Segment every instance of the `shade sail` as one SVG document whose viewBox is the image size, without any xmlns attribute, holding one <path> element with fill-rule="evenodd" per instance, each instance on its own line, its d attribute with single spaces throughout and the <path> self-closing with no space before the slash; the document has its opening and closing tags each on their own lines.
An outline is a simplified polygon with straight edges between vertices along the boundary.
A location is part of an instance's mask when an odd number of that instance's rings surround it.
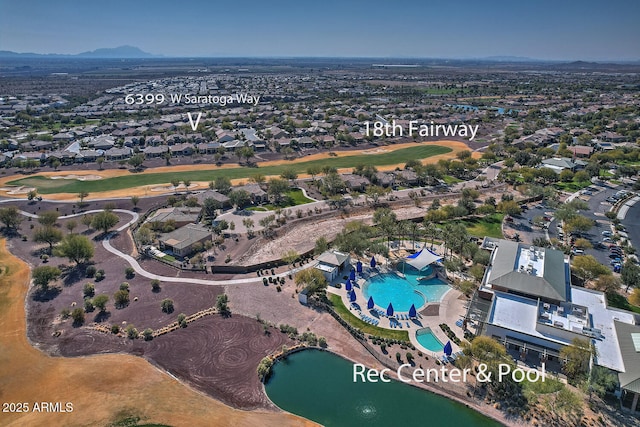
<svg viewBox="0 0 640 427">
<path fill-rule="evenodd" d="M 451 343 L 449 340 L 445 345 L 443 350 L 444 350 L 445 355 L 450 356 L 452 353 L 452 348 Z"/>
<path fill-rule="evenodd" d="M 355 281 L 356 277 L 356 272 L 353 268 L 350 272 L 350 274 L 349 279 L 353 281 Z"/>
<path fill-rule="evenodd" d="M 363 265 L 362 262 L 358 261 L 356 265 L 356 269 L 358 273 L 362 273 L 363 269 Z"/>
<path fill-rule="evenodd" d="M 370 263 L 370 267 L 373 268 L 375 268 L 376 264 L 376 261 L 374 256 L 372 256 Z"/>
<path fill-rule="evenodd" d="M 416 317 L 416 309 L 414 304 L 412 304 L 409 311 L 409 317 Z"/>
<path fill-rule="evenodd" d="M 442 257 L 432 252 L 425 248 L 407 257 L 405 262 L 418 270 L 423 269 L 434 262 L 439 261 Z"/>
<path fill-rule="evenodd" d="M 375 304 L 373 299 L 370 295 L 369 301 L 368 299 L 367 307 L 368 309 L 372 309 L 373 308 Z"/>
<path fill-rule="evenodd" d="M 356 301 L 356 295 L 354 291 L 352 290 L 349 295 L 349 299 L 351 303 L 352 302 Z"/>
<path fill-rule="evenodd" d="M 352 284 L 351 280 L 347 280 L 345 284 L 345 287 L 346 291 L 351 291 L 353 287 Z"/>
<path fill-rule="evenodd" d="M 390 303 L 387 309 L 387 316 L 393 316 L 394 314 L 394 309 L 392 303 Z"/>
</svg>

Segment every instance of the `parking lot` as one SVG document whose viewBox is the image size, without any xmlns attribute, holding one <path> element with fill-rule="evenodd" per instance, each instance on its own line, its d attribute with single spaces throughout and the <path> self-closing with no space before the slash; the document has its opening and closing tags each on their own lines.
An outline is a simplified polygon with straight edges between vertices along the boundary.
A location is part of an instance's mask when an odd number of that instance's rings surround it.
<svg viewBox="0 0 640 427">
<path fill-rule="evenodd" d="M 588 203 L 589 210 L 578 213 L 593 220 L 595 225 L 589 232 L 575 237 L 581 237 L 589 240 L 594 247 L 574 254 L 592 255 L 601 263 L 613 269 L 612 263 L 616 257 L 616 252 L 608 248 L 613 242 L 606 241 L 611 237 L 608 233 L 613 233 L 612 222 L 604 214 L 610 210 L 613 201 L 612 197 L 624 187 L 610 185 L 606 184 L 592 185 L 583 191 L 579 197 Z M 513 239 L 516 234 L 520 241 L 531 245 L 537 237 L 562 240 L 561 236 L 569 241 L 570 236 L 559 235 L 558 221 L 553 218 L 554 210 L 542 203 L 529 204 L 527 209 L 523 211 L 521 215 L 517 216 L 505 223 L 505 238 Z M 640 242 L 640 202 L 628 210 L 626 217 L 622 222 L 632 242 Z M 534 220 L 537 216 L 545 218 L 544 227 L 537 226 Z"/>
</svg>

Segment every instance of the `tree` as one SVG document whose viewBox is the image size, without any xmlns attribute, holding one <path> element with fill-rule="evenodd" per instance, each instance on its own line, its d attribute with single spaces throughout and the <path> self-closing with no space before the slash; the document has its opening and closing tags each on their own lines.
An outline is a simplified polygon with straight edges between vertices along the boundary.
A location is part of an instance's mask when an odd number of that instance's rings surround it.
<svg viewBox="0 0 640 427">
<path fill-rule="evenodd" d="M 77 227 L 77 221 L 73 220 L 70 220 L 66 222 L 65 226 L 69 232 L 69 233 L 73 234 L 73 230 Z"/>
<path fill-rule="evenodd" d="M 117 215 L 112 212 L 105 210 L 94 215 L 92 221 L 92 227 L 95 229 L 102 230 L 105 234 L 114 226 L 118 223 L 119 219 Z"/>
<path fill-rule="evenodd" d="M 218 176 L 210 184 L 210 188 L 214 189 L 219 192 L 226 195 L 230 192 L 232 187 L 230 179 L 224 176 Z"/>
<path fill-rule="evenodd" d="M 51 227 L 55 225 L 59 217 L 59 213 L 54 211 L 48 211 L 41 213 L 38 217 L 38 222 L 44 226 L 48 226 Z"/>
<path fill-rule="evenodd" d="M 49 244 L 49 252 L 52 253 L 53 245 L 59 242 L 63 239 L 63 233 L 58 229 L 52 226 L 46 226 L 37 228 L 34 233 L 34 241 L 41 243 L 45 243 Z"/>
<path fill-rule="evenodd" d="M 246 146 L 239 148 L 237 154 L 238 156 L 246 159 L 246 163 L 249 164 L 250 159 L 255 155 L 253 148 L 249 147 L 250 146 Z"/>
<path fill-rule="evenodd" d="M 246 229 L 247 230 L 247 234 L 249 237 L 253 237 L 254 233 L 253 234 L 253 229 L 255 225 L 255 222 L 250 218 L 243 218 L 242 223 Z"/>
<path fill-rule="evenodd" d="M 592 280 L 601 275 L 606 275 L 611 274 L 611 270 L 610 270 L 599 262 L 591 255 L 580 255 L 573 258 L 572 264 L 571 266 L 574 273 L 575 274 L 586 282 Z"/>
<path fill-rule="evenodd" d="M 85 191 L 82 191 L 78 193 L 79 203 L 81 205 L 85 204 L 84 203 L 84 199 L 88 197 L 89 195 L 89 193 Z"/>
<path fill-rule="evenodd" d="M 570 233 L 575 231 L 585 233 L 591 229 L 594 224 L 593 220 L 582 215 L 577 215 L 564 222 L 566 223 L 564 228 L 566 232 Z"/>
<path fill-rule="evenodd" d="M 595 348 L 588 339 L 574 338 L 571 345 L 562 347 L 560 351 L 560 357 L 566 361 L 563 366 L 563 370 L 569 379 L 575 381 L 586 376 L 589 370 L 590 362 L 592 356 L 595 356 Z"/>
<path fill-rule="evenodd" d="M 216 301 L 216 308 L 218 312 L 225 316 L 229 315 L 228 300 L 228 296 L 225 294 L 221 294 L 217 296 Z"/>
<path fill-rule="evenodd" d="M 88 262 L 93 256 L 94 252 L 94 248 L 90 240 L 84 236 L 75 234 L 73 235 L 68 235 L 65 237 L 57 248 L 59 254 L 64 257 L 77 264 Z"/>
<path fill-rule="evenodd" d="M 83 296 L 86 297 L 93 297 L 95 293 L 95 285 L 92 283 L 86 283 L 83 287 Z"/>
<path fill-rule="evenodd" d="M 141 154 L 136 154 L 129 158 L 128 162 L 136 171 L 140 170 L 140 169 L 143 164 L 145 159 L 143 155 Z"/>
<path fill-rule="evenodd" d="M 154 279 L 151 281 L 152 291 L 155 293 L 159 292 L 161 289 L 160 281 L 158 279 Z"/>
<path fill-rule="evenodd" d="M 135 195 L 133 195 L 130 200 L 132 204 L 134 207 L 134 209 L 138 207 L 137 206 L 140 200 L 139 196 Z"/>
<path fill-rule="evenodd" d="M 371 199 L 374 206 L 378 204 L 380 197 L 384 196 L 390 193 L 391 189 L 387 187 L 387 188 L 375 185 L 369 185 L 365 191 L 365 195 L 367 199 Z"/>
<path fill-rule="evenodd" d="M 203 204 L 203 210 L 205 218 L 210 220 L 214 220 L 217 215 L 217 211 L 223 207 L 220 202 L 213 198 L 209 197 L 204 199 Z"/>
<path fill-rule="evenodd" d="M 640 267 L 634 263 L 628 260 L 624 264 L 621 273 L 621 279 L 626 288 L 627 293 L 631 287 L 636 288 L 640 288 Z"/>
<path fill-rule="evenodd" d="M 93 218 L 91 215 L 85 215 L 87 214 L 83 215 L 80 221 L 81 221 L 81 223 L 87 227 L 87 230 L 89 230 L 91 226 Z"/>
<path fill-rule="evenodd" d="M 242 209 L 250 203 L 251 199 L 250 194 L 245 190 L 234 190 L 229 193 L 230 202 L 237 210 Z"/>
<path fill-rule="evenodd" d="M 616 277 L 610 274 L 608 275 L 600 275 L 597 279 L 595 283 L 595 288 L 600 291 L 604 292 L 608 294 L 615 293 L 620 289 L 621 281 Z"/>
<path fill-rule="evenodd" d="M 294 279 L 297 287 L 303 287 L 307 289 L 309 296 L 322 292 L 327 287 L 328 283 L 325 277 L 321 271 L 317 269 L 313 268 L 310 268 L 299 271 L 295 276 Z"/>
<path fill-rule="evenodd" d="M 315 177 L 321 173 L 321 169 L 320 166 L 314 165 L 313 166 L 309 166 L 306 171 L 308 175 L 310 175 L 312 179 L 313 182 L 315 182 Z"/>
<path fill-rule="evenodd" d="M 328 250 L 329 246 L 329 244 L 326 238 L 322 236 L 315 241 L 314 252 L 316 255 L 321 254 Z"/>
<path fill-rule="evenodd" d="M 126 334 L 129 339 L 134 339 L 138 338 L 139 334 L 138 330 L 131 324 L 129 324 L 125 329 Z"/>
<path fill-rule="evenodd" d="M 287 168 L 285 169 L 284 169 L 280 176 L 282 179 L 292 181 L 296 180 L 298 178 L 298 174 L 294 168 Z"/>
<path fill-rule="evenodd" d="M 297 261 L 300 256 L 295 250 L 291 249 L 290 249 L 283 254 L 281 259 L 284 262 L 288 265 L 292 265 Z"/>
<path fill-rule="evenodd" d="M 46 292 L 49 288 L 49 282 L 56 280 L 60 277 L 61 273 L 60 269 L 56 267 L 50 266 L 41 266 L 33 269 L 32 276 L 34 284 L 39 287 L 41 292 Z"/>
<path fill-rule="evenodd" d="M 83 324 L 85 320 L 85 313 L 83 308 L 78 307 L 73 310 L 71 314 L 71 318 L 73 319 L 74 326 L 75 325 L 79 326 Z"/>
<path fill-rule="evenodd" d="M 174 304 L 173 300 L 169 299 L 163 299 L 161 303 L 162 312 L 170 314 L 174 311 Z"/>
<path fill-rule="evenodd" d="M 498 202 L 497 209 L 498 211 L 511 216 L 517 215 L 521 213 L 521 209 L 517 202 L 510 200 L 505 201 Z"/>
<path fill-rule="evenodd" d="M 585 249 L 590 249 L 593 247 L 591 243 L 588 239 L 583 238 L 579 238 L 575 240 L 574 245 L 576 248 Z"/>
<path fill-rule="evenodd" d="M 128 305 L 130 300 L 129 291 L 124 289 L 120 289 L 114 293 L 114 300 L 116 307 L 120 308 L 124 307 Z"/>
<path fill-rule="evenodd" d="M 268 186 L 268 194 L 272 199 L 274 204 L 279 205 L 282 201 L 282 195 L 289 190 L 289 183 L 283 179 L 274 178 L 269 181 Z"/>
<path fill-rule="evenodd" d="M 4 224 L 7 231 L 16 231 L 23 219 L 17 207 L 13 206 L 9 206 L 5 208 L 0 208 L 0 221 Z"/>
<path fill-rule="evenodd" d="M 102 312 L 106 311 L 106 306 L 109 300 L 109 296 L 105 294 L 101 294 L 96 296 L 92 299 L 93 305 L 97 308 Z"/>
<path fill-rule="evenodd" d="M 249 181 L 259 185 L 265 184 L 266 178 L 263 174 L 259 173 L 254 173 L 256 174 L 252 174 L 249 178 Z"/>
<path fill-rule="evenodd" d="M 324 177 L 323 182 L 323 187 L 325 192 L 330 195 L 334 195 L 339 193 L 343 191 L 345 187 L 345 183 L 337 172 L 332 170 Z"/>
<path fill-rule="evenodd" d="M 146 328 L 142 333 L 143 337 L 145 341 L 149 341 L 153 339 L 153 330 L 150 328 Z"/>
</svg>

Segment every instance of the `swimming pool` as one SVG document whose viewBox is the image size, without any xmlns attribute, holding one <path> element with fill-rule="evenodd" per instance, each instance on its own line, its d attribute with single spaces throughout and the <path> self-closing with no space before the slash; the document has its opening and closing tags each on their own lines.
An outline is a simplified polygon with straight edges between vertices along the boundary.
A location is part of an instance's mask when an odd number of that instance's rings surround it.
<svg viewBox="0 0 640 427">
<path fill-rule="evenodd" d="M 425 348 L 431 351 L 435 352 L 439 352 L 443 351 L 443 345 L 437 338 L 433 333 L 431 329 L 427 327 L 428 328 L 423 328 L 416 331 L 416 338 L 419 344 Z"/>
<path fill-rule="evenodd" d="M 404 274 L 404 278 L 394 273 L 386 273 L 373 276 L 363 285 L 363 293 L 367 301 L 371 296 L 376 305 L 385 311 L 391 302 L 396 312 L 408 312 L 413 303 L 418 310 L 428 302 L 439 302 L 450 287 L 447 283 L 437 278 L 433 278 L 426 280 L 419 280 L 417 279 L 432 274 L 431 266 L 419 273 L 416 269 L 406 266 Z"/>
</svg>

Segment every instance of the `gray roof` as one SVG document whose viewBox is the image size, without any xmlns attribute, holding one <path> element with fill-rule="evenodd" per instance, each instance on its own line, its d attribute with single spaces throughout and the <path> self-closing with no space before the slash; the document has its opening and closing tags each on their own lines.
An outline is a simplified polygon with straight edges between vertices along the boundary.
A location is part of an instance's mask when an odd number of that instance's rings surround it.
<svg viewBox="0 0 640 427">
<path fill-rule="evenodd" d="M 327 264 L 335 266 L 340 266 L 348 259 L 349 255 L 341 252 L 335 251 L 326 251 L 318 257 L 318 261 Z"/>
<path fill-rule="evenodd" d="M 183 227 L 177 229 L 167 234 L 160 238 L 160 241 L 167 245 L 177 249 L 183 249 L 212 235 L 211 232 L 204 227 L 198 224 L 188 224 Z"/>
<path fill-rule="evenodd" d="M 635 393 L 640 393 L 640 352 L 637 351 L 632 340 L 632 334 L 640 334 L 640 326 L 614 321 L 617 336 L 624 366 L 624 372 L 620 372 L 618 375 L 621 388 L 628 390 Z"/>
<path fill-rule="evenodd" d="M 226 204 L 230 202 L 229 197 L 217 191 L 211 190 L 207 190 L 203 192 L 196 195 L 197 200 L 198 198 L 198 203 L 202 204 L 206 198 L 211 198 L 223 204 Z"/>
<path fill-rule="evenodd" d="M 544 265 L 542 277 L 536 276 L 523 272 L 518 271 L 517 262 L 520 250 L 529 246 L 506 240 L 499 240 L 494 250 L 493 259 L 490 272 L 487 277 L 487 284 L 495 285 L 519 293 L 535 297 L 545 298 L 558 301 L 567 301 L 567 290 L 570 285 L 564 260 L 564 253 L 557 250 L 545 248 L 534 248 L 544 254 Z"/>
</svg>

